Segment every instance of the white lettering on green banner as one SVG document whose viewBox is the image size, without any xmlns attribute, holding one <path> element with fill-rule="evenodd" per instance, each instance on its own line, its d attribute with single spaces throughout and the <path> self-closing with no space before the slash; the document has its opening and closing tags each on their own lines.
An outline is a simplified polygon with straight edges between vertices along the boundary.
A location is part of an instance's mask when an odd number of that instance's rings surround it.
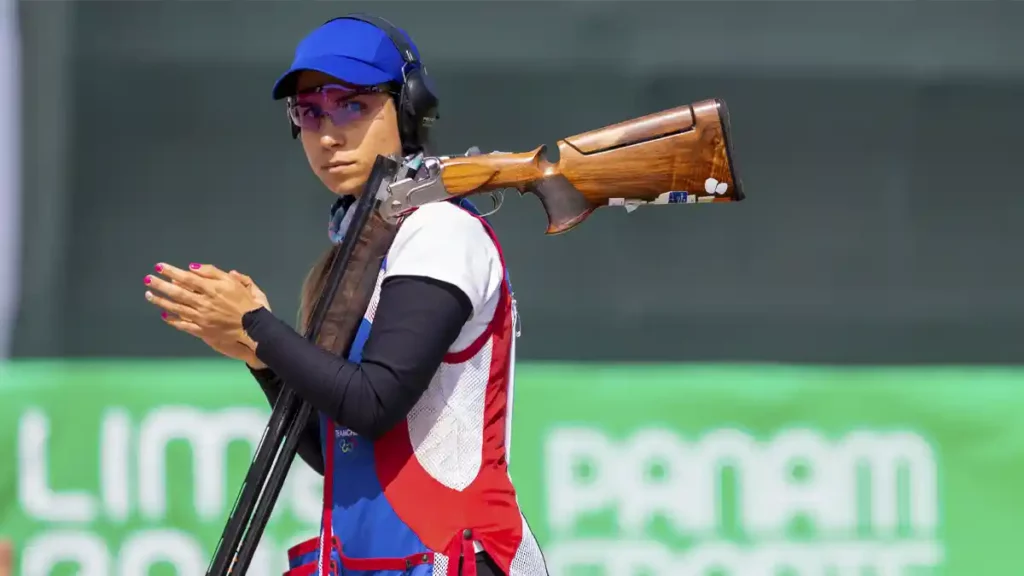
<svg viewBox="0 0 1024 576">
<path fill-rule="evenodd" d="M 518 498 L 556 576 L 972 576 L 1014 574 L 1024 563 L 1019 522 L 1024 510 L 1024 370 L 973 368 L 858 369 L 767 366 L 635 366 L 524 364 L 517 368 L 514 477 Z M 79 361 L 0 363 L 0 451 L 14 465 L 0 466 L 0 538 L 15 542 L 16 576 L 166 576 L 204 573 L 269 415 L 269 405 L 245 369 L 232 362 L 125 362 Z M 285 571 L 285 548 L 316 534 L 322 478 L 296 459 L 249 575 L 276 576 Z"/>
</svg>

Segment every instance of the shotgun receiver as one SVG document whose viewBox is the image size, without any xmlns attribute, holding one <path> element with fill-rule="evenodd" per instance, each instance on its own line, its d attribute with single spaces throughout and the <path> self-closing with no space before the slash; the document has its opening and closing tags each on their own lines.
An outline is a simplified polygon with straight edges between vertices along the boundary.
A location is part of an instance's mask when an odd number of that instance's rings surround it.
<svg viewBox="0 0 1024 576">
<path fill-rule="evenodd" d="M 735 174 L 730 143 L 729 115 L 725 103 L 717 98 L 675 108 L 562 139 L 556 143 L 560 158 L 554 163 L 546 159 L 547 146 L 543 145 L 529 152 L 515 153 L 495 152 L 472 156 L 425 158 L 421 175 L 393 183 L 380 209 L 385 220 L 392 221 L 427 203 L 478 193 L 514 188 L 522 194 L 532 193 L 538 196 L 548 216 L 547 234 L 559 234 L 570 230 L 582 222 L 596 209 L 603 206 L 625 206 L 629 211 L 642 204 L 731 202 L 744 200 L 742 186 Z"/>
</svg>

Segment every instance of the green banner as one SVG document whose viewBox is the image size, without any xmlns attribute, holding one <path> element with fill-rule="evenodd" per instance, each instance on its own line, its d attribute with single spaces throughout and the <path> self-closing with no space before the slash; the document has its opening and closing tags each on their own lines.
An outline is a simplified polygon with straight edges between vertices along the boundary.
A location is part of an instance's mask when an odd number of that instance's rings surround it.
<svg viewBox="0 0 1024 576">
<path fill-rule="evenodd" d="M 939 368 L 838 369 L 771 366 L 628 366 L 522 364 L 517 370 L 511 468 L 525 512 L 544 549 L 553 576 L 1005 576 L 1024 573 L 1024 370 Z M 223 361 L 112 362 L 11 363 L 0 367 L 0 535 L 15 544 L 15 575 L 146 576 L 203 574 L 270 410 L 245 369 Z M 250 575 L 275 576 L 284 571 L 284 548 L 316 533 L 321 478 L 296 461 Z"/>
</svg>

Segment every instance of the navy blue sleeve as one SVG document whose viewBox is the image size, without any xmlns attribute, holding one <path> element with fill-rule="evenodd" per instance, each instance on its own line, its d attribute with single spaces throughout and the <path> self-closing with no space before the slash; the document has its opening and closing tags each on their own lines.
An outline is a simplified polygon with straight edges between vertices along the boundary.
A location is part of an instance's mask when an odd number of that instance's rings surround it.
<svg viewBox="0 0 1024 576">
<path fill-rule="evenodd" d="M 455 341 L 473 311 L 468 296 L 454 285 L 424 277 L 390 277 L 383 283 L 372 329 L 359 363 L 349 362 L 311 343 L 263 307 L 243 316 L 243 328 L 257 344 L 256 355 L 263 362 L 304 400 L 331 417 L 336 423 L 372 440 L 378 439 L 402 420 L 424 393 L 448 350 Z"/>
</svg>

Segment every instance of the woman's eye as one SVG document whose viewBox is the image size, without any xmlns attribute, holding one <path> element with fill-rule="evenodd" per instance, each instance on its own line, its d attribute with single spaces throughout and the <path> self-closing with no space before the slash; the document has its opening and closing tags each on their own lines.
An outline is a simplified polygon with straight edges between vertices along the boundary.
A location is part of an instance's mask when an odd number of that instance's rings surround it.
<svg viewBox="0 0 1024 576">
<path fill-rule="evenodd" d="M 367 106 L 363 102 L 356 100 L 349 100 L 341 103 L 341 109 L 350 114 L 360 114 L 366 110 Z"/>
</svg>

